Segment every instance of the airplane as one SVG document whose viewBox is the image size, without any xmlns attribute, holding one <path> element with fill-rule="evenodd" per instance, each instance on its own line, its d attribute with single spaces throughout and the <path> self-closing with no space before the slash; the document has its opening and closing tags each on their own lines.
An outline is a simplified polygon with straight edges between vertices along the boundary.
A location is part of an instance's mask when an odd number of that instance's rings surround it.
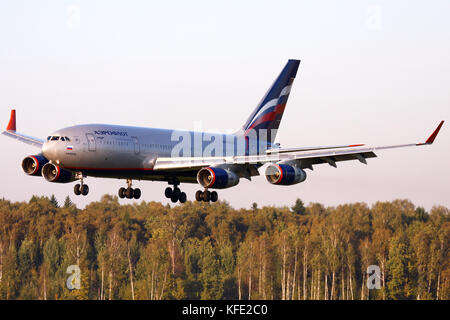
<svg viewBox="0 0 450 320">
<path fill-rule="evenodd" d="M 275 140 L 290 92 L 301 60 L 290 59 L 272 85 L 242 127 L 234 133 L 227 134 L 102 124 L 85 124 L 72 126 L 55 131 L 44 140 L 16 132 L 16 109 L 11 110 L 10 120 L 3 134 L 41 149 L 39 153 L 25 157 L 22 162 L 22 171 L 31 176 L 42 176 L 48 181 L 54 183 L 65 183 L 79 181 L 74 187 L 75 195 L 88 195 L 89 186 L 83 182 L 86 177 L 96 177 L 126 179 L 127 187 L 121 187 L 118 192 L 119 198 L 136 199 L 141 198 L 141 189 L 132 187 L 133 180 L 166 181 L 169 185 L 165 190 L 165 196 L 173 202 L 186 203 L 187 195 L 179 189 L 180 183 L 197 183 L 204 189 L 196 191 L 195 196 L 196 201 L 213 202 L 218 201 L 218 193 L 213 189 L 223 189 L 236 186 L 242 178 L 250 180 L 265 168 L 265 175 L 268 182 L 275 185 L 294 185 L 305 181 L 307 176 L 305 169 L 314 170 L 313 166 L 324 163 L 337 168 L 337 162 L 355 160 L 367 165 L 366 159 L 377 157 L 375 152 L 380 150 L 405 147 L 431 145 L 434 141 L 445 121 L 441 122 L 425 142 L 375 147 L 369 147 L 362 144 L 353 144 L 311 147 L 283 148 Z"/>
</svg>

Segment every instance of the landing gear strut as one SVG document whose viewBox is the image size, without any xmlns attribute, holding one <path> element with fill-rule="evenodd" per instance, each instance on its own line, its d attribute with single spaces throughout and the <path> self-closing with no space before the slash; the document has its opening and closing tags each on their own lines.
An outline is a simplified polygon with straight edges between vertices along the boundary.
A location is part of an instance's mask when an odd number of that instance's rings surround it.
<svg viewBox="0 0 450 320">
<path fill-rule="evenodd" d="M 211 202 L 209 201 L 216 202 L 218 199 L 218 195 L 216 191 L 214 191 L 210 192 L 209 190 L 205 189 L 204 191 L 198 190 L 195 195 L 196 200 L 198 201 Z"/>
<path fill-rule="evenodd" d="M 185 192 L 183 192 L 178 188 L 179 182 L 169 182 L 169 184 L 173 184 L 173 190 L 171 187 L 167 187 L 165 190 L 165 195 L 168 199 L 169 197 L 173 203 L 176 203 L 178 201 L 181 203 L 185 203 L 187 199 Z"/>
<path fill-rule="evenodd" d="M 83 178 L 84 178 L 82 173 L 76 173 L 75 177 L 80 180 L 80 184 L 76 184 L 74 187 L 74 192 L 76 196 L 81 195 L 86 196 L 89 192 L 89 186 L 83 183 Z"/>
<path fill-rule="evenodd" d="M 131 186 L 132 186 L 132 179 L 127 179 L 127 188 L 121 187 L 118 192 L 118 196 L 122 199 L 126 197 L 128 199 L 139 199 L 141 196 L 141 190 L 138 188 L 133 189 Z"/>
</svg>

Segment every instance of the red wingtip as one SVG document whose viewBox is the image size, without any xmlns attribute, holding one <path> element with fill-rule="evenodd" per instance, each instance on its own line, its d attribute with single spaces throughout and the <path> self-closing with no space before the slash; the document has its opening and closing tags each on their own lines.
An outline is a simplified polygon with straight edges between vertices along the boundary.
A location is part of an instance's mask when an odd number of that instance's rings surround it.
<svg viewBox="0 0 450 320">
<path fill-rule="evenodd" d="M 364 144 L 354 144 L 352 145 L 347 146 L 349 147 L 355 147 L 364 146 Z"/>
<path fill-rule="evenodd" d="M 8 131 L 16 131 L 16 110 L 14 109 L 12 109 L 10 119 L 8 125 L 6 129 Z"/>
<path fill-rule="evenodd" d="M 434 131 L 426 141 L 425 144 L 432 144 L 434 141 L 442 126 L 444 122 L 445 121 L 441 121 L 437 128 Z"/>
</svg>

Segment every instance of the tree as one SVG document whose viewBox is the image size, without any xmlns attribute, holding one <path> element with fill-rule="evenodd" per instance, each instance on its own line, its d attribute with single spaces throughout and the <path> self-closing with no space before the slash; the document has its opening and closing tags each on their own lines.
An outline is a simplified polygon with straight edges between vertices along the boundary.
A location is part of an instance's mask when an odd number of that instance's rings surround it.
<svg viewBox="0 0 450 320">
<path fill-rule="evenodd" d="M 303 201 L 299 198 L 297 198 L 295 203 L 291 208 L 291 210 L 295 213 L 300 215 L 304 215 L 306 210 L 304 206 L 304 205 Z"/>
<path fill-rule="evenodd" d="M 392 239 L 390 243 L 389 250 L 389 259 L 387 262 L 387 267 L 389 274 L 388 285 L 388 289 L 389 297 L 393 299 L 404 299 L 409 298 L 410 293 L 408 289 L 409 282 L 408 271 L 408 266 L 410 258 L 407 243 L 401 237 L 397 237 Z"/>
<path fill-rule="evenodd" d="M 221 298 L 223 290 L 223 285 L 221 277 L 220 266 L 220 262 L 218 256 L 217 256 L 209 238 L 205 237 L 200 244 L 200 258 L 199 263 L 201 272 L 198 277 L 202 284 L 201 299 L 207 300 L 214 299 L 216 300 Z"/>
<path fill-rule="evenodd" d="M 1 289 L 1 294 L 2 298 L 7 299 L 17 299 L 18 295 L 21 285 L 21 281 L 18 268 L 18 260 L 16 248 L 14 244 L 10 244 L 10 245 L 2 261 L 4 265 L 2 270 Z"/>
<path fill-rule="evenodd" d="M 63 207 L 67 209 L 72 207 L 74 205 L 69 196 L 66 196 Z"/>
<path fill-rule="evenodd" d="M 37 288 L 37 267 L 39 264 L 39 255 L 38 248 L 35 242 L 26 238 L 22 243 L 19 249 L 18 254 L 18 270 L 19 276 L 23 284 L 20 294 L 21 298 L 28 299 L 35 299 L 39 296 Z"/>
<path fill-rule="evenodd" d="M 57 200 L 54 194 L 52 194 L 50 198 L 50 202 L 55 208 L 59 208 L 59 205 Z"/>
<path fill-rule="evenodd" d="M 43 273 L 42 278 L 42 289 L 44 301 L 48 298 L 55 298 L 59 293 L 57 281 L 49 281 L 49 279 L 55 279 L 56 272 L 61 268 L 62 256 L 62 249 L 55 235 L 52 235 L 45 243 L 43 250 L 43 264 L 42 269 Z"/>
</svg>

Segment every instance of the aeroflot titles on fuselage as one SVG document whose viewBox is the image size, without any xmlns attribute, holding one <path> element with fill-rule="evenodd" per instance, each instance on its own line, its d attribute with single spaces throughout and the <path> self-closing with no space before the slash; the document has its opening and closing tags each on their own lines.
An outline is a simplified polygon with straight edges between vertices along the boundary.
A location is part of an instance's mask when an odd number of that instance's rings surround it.
<svg viewBox="0 0 450 320">
<path fill-rule="evenodd" d="M 119 131 L 100 130 L 99 130 L 98 131 L 94 131 L 94 134 L 99 135 L 111 135 L 118 136 L 116 135 L 123 136 L 128 136 L 128 134 L 127 132 Z"/>
</svg>

